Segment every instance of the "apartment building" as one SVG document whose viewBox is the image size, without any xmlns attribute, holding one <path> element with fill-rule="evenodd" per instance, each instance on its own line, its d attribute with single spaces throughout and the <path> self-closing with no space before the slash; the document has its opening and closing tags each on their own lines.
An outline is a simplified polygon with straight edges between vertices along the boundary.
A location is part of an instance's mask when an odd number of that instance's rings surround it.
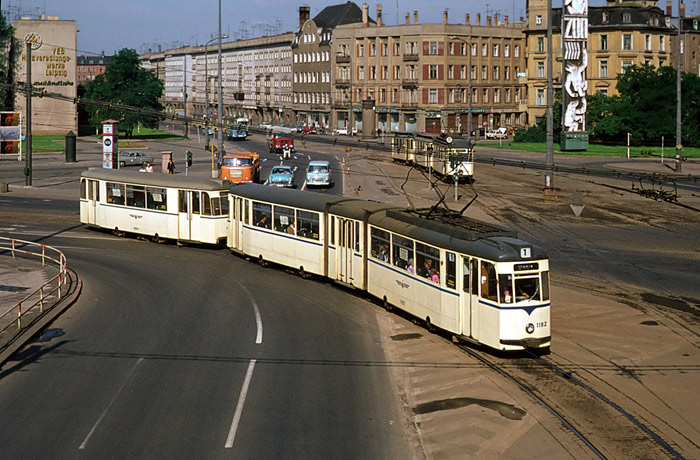
<svg viewBox="0 0 700 460">
<path fill-rule="evenodd" d="M 76 68 L 77 84 L 80 85 L 88 81 L 94 80 L 97 76 L 105 73 L 106 67 L 109 62 L 110 58 L 103 53 L 99 56 L 86 56 L 88 55 L 77 56 L 77 66 Z"/>
<path fill-rule="evenodd" d="M 350 123 L 360 131 L 363 121 L 362 101 L 369 102 L 374 109 L 372 124 L 382 131 L 419 131 L 435 133 L 446 130 L 466 132 L 469 107 L 468 90 L 471 85 L 472 129 L 519 125 L 527 121 L 523 100 L 525 85 L 517 76 L 525 69 L 523 23 L 510 23 L 507 15 L 501 22 L 498 16 L 488 17 L 482 26 L 480 14 L 472 25 L 468 13 L 463 24 L 451 24 L 446 10 L 441 24 L 420 24 L 417 11 L 405 16 L 405 24 L 396 26 L 383 25 L 381 5 L 377 5 L 376 22 L 344 25 L 335 28 L 331 52 L 334 57 L 332 73 L 333 86 L 331 122 L 334 127 L 344 128 Z M 367 6 L 363 5 L 363 16 L 367 16 Z"/>
</svg>

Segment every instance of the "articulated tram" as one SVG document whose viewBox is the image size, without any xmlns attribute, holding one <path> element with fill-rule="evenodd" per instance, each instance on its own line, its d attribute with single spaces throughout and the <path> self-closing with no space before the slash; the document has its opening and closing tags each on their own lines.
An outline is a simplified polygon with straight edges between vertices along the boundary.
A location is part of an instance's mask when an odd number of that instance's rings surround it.
<svg viewBox="0 0 700 460">
<path fill-rule="evenodd" d="M 392 161 L 412 165 L 428 170 L 445 180 L 454 181 L 455 177 L 460 181 L 467 181 L 473 179 L 474 169 L 474 156 L 473 146 L 459 134 L 447 134 L 443 133 L 438 135 L 412 132 L 399 132 L 392 138 Z"/>
<path fill-rule="evenodd" d="M 443 211 L 431 210 L 408 210 L 374 202 L 302 191 L 281 189 L 253 184 L 244 184 L 230 188 L 231 224 L 227 243 L 231 250 L 264 263 L 271 262 L 294 268 L 301 274 L 315 274 L 364 290 L 382 301 L 387 309 L 397 307 L 422 320 L 429 329 L 436 327 L 451 332 L 460 339 L 482 344 L 500 350 L 545 349 L 550 346 L 549 260 L 543 250 L 517 238 L 514 232 Z"/>
<path fill-rule="evenodd" d="M 168 239 L 187 242 L 218 244 L 226 240 L 229 225 L 228 192 L 232 184 L 225 180 L 190 177 L 94 168 L 81 173 L 80 223 L 112 230 L 117 234 L 132 233 L 151 238 L 156 241 Z"/>
</svg>

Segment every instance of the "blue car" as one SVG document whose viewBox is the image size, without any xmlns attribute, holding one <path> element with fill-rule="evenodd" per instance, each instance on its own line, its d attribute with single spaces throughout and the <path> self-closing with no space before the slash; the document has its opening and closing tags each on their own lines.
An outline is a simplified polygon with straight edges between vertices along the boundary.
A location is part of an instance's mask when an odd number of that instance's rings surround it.
<svg viewBox="0 0 700 460">
<path fill-rule="evenodd" d="M 271 170 L 267 184 L 269 185 L 280 187 L 293 187 L 294 170 L 291 166 L 279 165 L 277 166 L 273 166 Z"/>
<path fill-rule="evenodd" d="M 306 174 L 306 182 L 307 186 L 330 186 L 332 181 L 330 167 L 328 161 L 311 161 L 308 166 Z"/>
</svg>

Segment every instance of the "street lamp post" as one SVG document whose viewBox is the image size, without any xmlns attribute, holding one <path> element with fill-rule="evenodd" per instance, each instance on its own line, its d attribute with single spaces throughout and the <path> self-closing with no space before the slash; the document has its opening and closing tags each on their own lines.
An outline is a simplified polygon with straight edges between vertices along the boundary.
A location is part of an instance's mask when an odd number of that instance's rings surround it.
<svg viewBox="0 0 700 460">
<path fill-rule="evenodd" d="M 468 52 L 468 100 L 468 108 L 467 131 L 467 144 L 471 146 L 472 119 L 472 79 L 471 75 L 472 69 L 472 43 L 465 40 L 460 37 L 456 36 L 451 36 L 448 38 L 455 40 L 465 43 L 469 47 Z"/>
<path fill-rule="evenodd" d="M 218 108 L 217 112 L 218 131 L 217 129 L 219 160 L 223 152 L 223 135 L 222 128 L 223 124 L 222 119 L 223 102 L 222 89 L 222 37 L 221 14 L 221 0 L 219 0 L 218 5 L 218 79 Z"/>
<path fill-rule="evenodd" d="M 204 114 L 205 122 L 205 145 L 208 150 L 210 142 L 209 134 L 209 130 L 208 125 L 206 121 L 209 117 L 208 84 L 209 79 L 208 70 L 208 45 L 214 41 L 219 39 L 219 36 L 207 41 L 204 47 L 205 57 L 205 77 L 204 81 L 205 85 L 205 116 Z M 220 38 L 227 39 L 229 35 L 225 35 Z"/>
</svg>

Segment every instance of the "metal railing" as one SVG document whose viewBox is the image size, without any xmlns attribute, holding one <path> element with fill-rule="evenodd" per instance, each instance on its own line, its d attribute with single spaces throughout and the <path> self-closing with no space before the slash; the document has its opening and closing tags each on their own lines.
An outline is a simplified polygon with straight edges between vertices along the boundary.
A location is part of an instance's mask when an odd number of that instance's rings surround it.
<svg viewBox="0 0 700 460">
<path fill-rule="evenodd" d="M 0 255 L 10 251 L 12 259 L 19 257 L 35 258 L 41 261 L 41 266 L 44 267 L 48 264 L 55 264 L 58 270 L 57 274 L 42 285 L 27 295 L 17 303 L 0 315 L 0 334 L 4 332 L 16 324 L 17 330 L 22 330 L 22 319 L 37 308 L 40 316 L 44 311 L 45 303 L 49 301 L 59 301 L 67 292 L 65 286 L 67 279 L 66 259 L 63 253 L 55 248 L 38 243 L 11 238 L 0 237 Z M 16 318 L 9 320 L 13 314 Z"/>
</svg>

